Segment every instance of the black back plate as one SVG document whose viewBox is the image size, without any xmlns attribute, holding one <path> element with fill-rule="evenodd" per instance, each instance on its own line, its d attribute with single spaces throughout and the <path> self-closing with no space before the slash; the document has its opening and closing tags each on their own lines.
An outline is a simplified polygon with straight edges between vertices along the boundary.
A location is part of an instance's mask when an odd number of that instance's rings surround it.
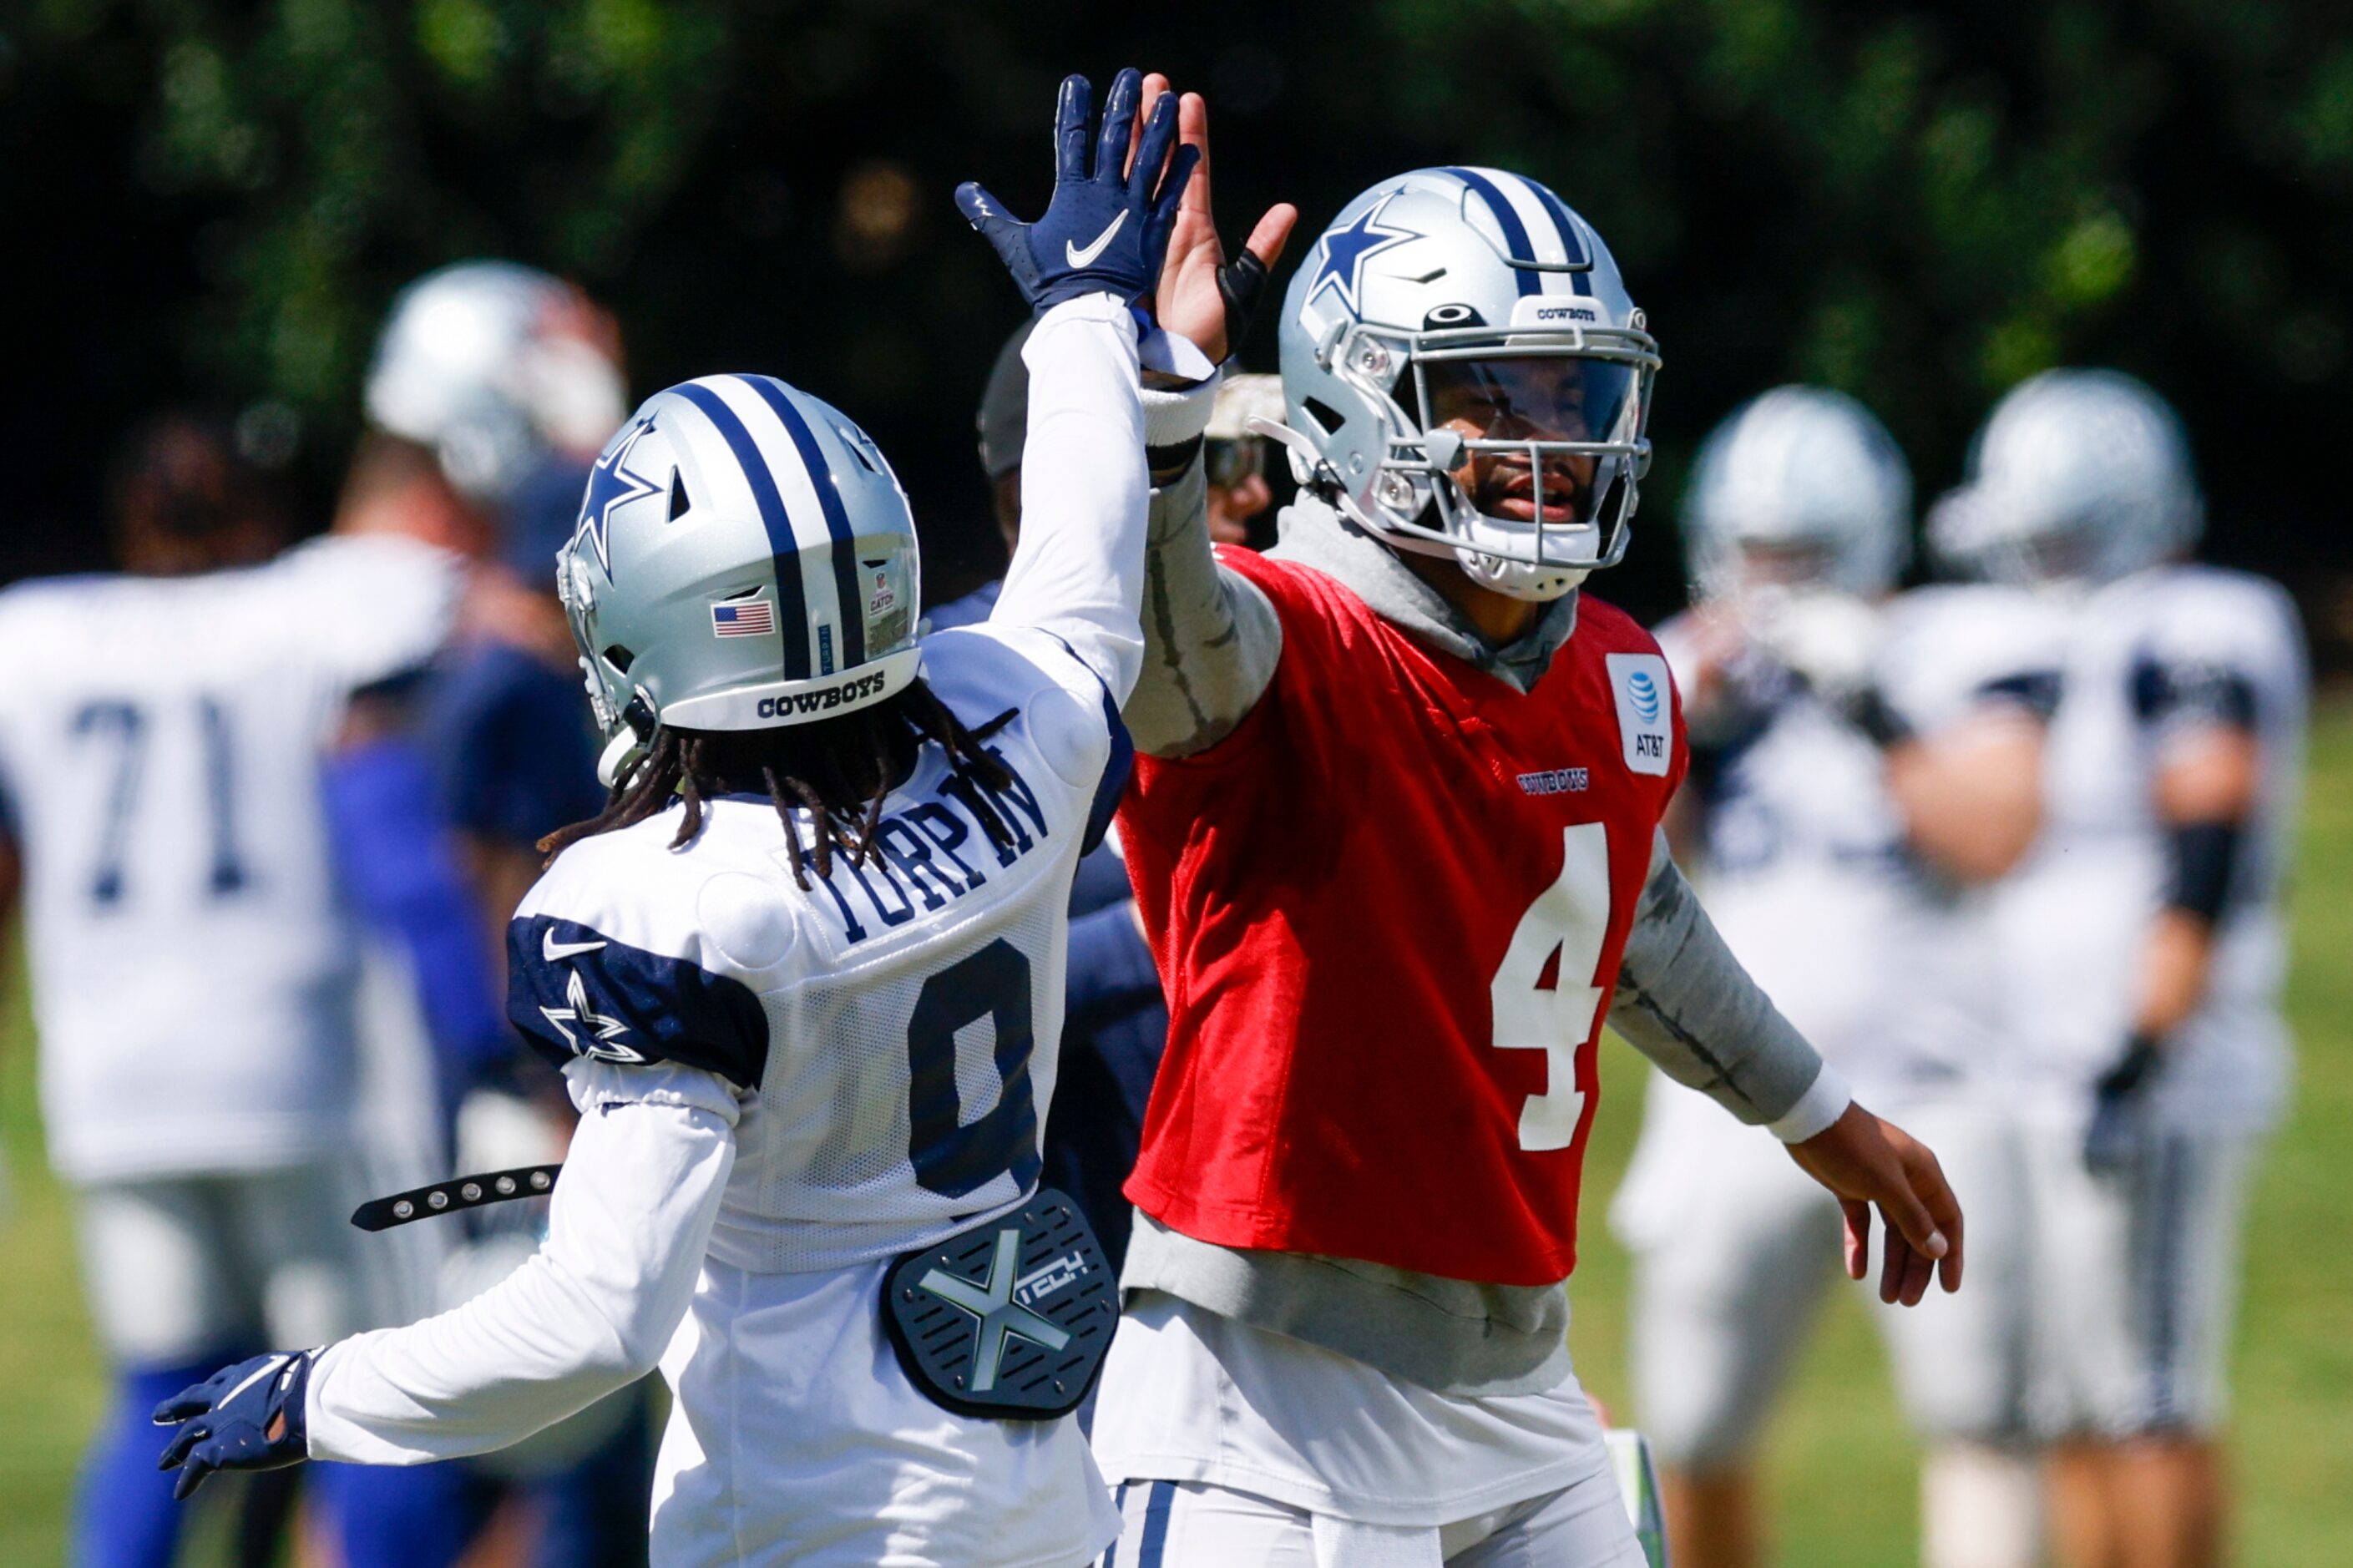
<svg viewBox="0 0 2353 1568">
<path fill-rule="evenodd" d="M 933 1401 L 959 1415 L 997 1419 L 1050 1419 L 1067 1415 L 1082 1402 L 1099 1373 L 1118 1319 L 1117 1286 L 1102 1247 L 1073 1202 L 1056 1189 L 1041 1189 L 1019 1208 L 898 1258 L 885 1276 L 881 1306 L 885 1328 L 909 1378 Z"/>
</svg>

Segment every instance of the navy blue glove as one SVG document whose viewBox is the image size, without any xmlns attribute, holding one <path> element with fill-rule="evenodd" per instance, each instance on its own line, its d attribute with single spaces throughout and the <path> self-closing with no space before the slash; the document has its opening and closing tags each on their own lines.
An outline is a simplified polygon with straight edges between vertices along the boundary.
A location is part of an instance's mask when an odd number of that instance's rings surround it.
<svg viewBox="0 0 2353 1568">
<path fill-rule="evenodd" d="M 1124 173 L 1141 92 L 1141 73 L 1132 68 L 1121 71 L 1111 87 L 1096 141 L 1093 173 L 1088 171 L 1087 148 L 1093 95 L 1087 79 L 1073 74 L 1061 84 L 1056 116 L 1056 181 L 1048 209 L 1036 223 L 1021 223 L 976 184 L 966 182 L 955 193 L 959 209 L 996 248 L 1035 311 L 1040 313 L 1066 300 L 1104 291 L 1132 304 L 1154 291 L 1184 190 L 1199 155 L 1196 147 L 1179 145 L 1170 156 L 1176 120 L 1177 95 L 1163 93 L 1143 131 L 1132 171 Z"/>
<path fill-rule="evenodd" d="M 2154 1039 L 2136 1033 L 2116 1062 L 2094 1085 L 2094 1110 L 2086 1131 L 2084 1153 L 2086 1166 L 2094 1173 L 2110 1176 L 2129 1171 L 2143 1143 L 2142 1114 L 2147 1084 L 2162 1065 L 2162 1050 Z"/>
<path fill-rule="evenodd" d="M 216 1470 L 254 1470 L 284 1468 L 306 1459 L 305 1394 L 316 1351 L 258 1356 L 223 1370 L 158 1405 L 153 1418 L 156 1425 L 181 1426 L 159 1459 L 158 1469 L 183 1469 L 174 1493 L 175 1500 L 185 1500 Z"/>
</svg>

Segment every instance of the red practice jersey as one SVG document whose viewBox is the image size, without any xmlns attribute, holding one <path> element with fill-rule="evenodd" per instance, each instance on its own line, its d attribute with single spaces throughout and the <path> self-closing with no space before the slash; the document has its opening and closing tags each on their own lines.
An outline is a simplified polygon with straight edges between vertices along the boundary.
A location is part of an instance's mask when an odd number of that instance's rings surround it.
<svg viewBox="0 0 2353 1568">
<path fill-rule="evenodd" d="M 1687 763 L 1681 718 L 1666 665 L 1651 637 L 1621 612 L 1585 596 L 1573 636 L 1530 693 L 1413 640 L 1325 574 L 1229 549 L 1221 559 L 1264 589 L 1279 614 L 1284 640 L 1273 683 L 1237 731 L 1201 754 L 1174 762 L 1143 758 L 1120 815 L 1121 835 L 1170 1007 L 1170 1031 L 1127 1194 L 1145 1212 L 1187 1236 L 1229 1247 L 1328 1254 L 1486 1283 L 1546 1285 L 1572 1271 L 1582 1159 L 1596 1097 L 1595 1047 L 1649 864 L 1655 826 Z"/>
</svg>

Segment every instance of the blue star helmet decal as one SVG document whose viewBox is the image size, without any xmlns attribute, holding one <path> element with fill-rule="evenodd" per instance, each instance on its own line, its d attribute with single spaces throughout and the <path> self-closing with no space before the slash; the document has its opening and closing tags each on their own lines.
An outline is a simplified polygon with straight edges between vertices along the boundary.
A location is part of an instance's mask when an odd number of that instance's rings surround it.
<svg viewBox="0 0 2353 1568">
<path fill-rule="evenodd" d="M 1348 226 L 1330 232 L 1322 240 L 1323 259 L 1309 293 L 1311 300 L 1327 289 L 1338 292 L 1343 307 L 1353 316 L 1362 316 L 1357 293 L 1364 260 L 1382 250 L 1424 236 L 1414 230 L 1382 226 L 1379 216 L 1396 192 L 1363 212 Z"/>
<path fill-rule="evenodd" d="M 613 509 L 642 498 L 661 493 L 664 486 L 628 468 L 628 458 L 637 443 L 653 426 L 651 418 L 640 420 L 627 436 L 592 468 L 583 503 L 577 532 L 587 537 L 609 583 L 612 577 L 608 543 L 609 524 Z"/>
</svg>

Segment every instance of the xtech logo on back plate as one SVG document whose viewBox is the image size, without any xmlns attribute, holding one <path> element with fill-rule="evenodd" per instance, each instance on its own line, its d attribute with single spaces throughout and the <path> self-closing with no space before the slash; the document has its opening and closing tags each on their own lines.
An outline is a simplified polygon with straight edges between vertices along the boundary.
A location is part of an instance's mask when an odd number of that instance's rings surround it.
<svg viewBox="0 0 2353 1568">
<path fill-rule="evenodd" d="M 1663 657 L 1656 654 L 1610 653 L 1605 658 L 1620 729 L 1625 765 L 1632 773 L 1663 776 L 1668 773 L 1672 750 L 1671 680 Z"/>
</svg>

